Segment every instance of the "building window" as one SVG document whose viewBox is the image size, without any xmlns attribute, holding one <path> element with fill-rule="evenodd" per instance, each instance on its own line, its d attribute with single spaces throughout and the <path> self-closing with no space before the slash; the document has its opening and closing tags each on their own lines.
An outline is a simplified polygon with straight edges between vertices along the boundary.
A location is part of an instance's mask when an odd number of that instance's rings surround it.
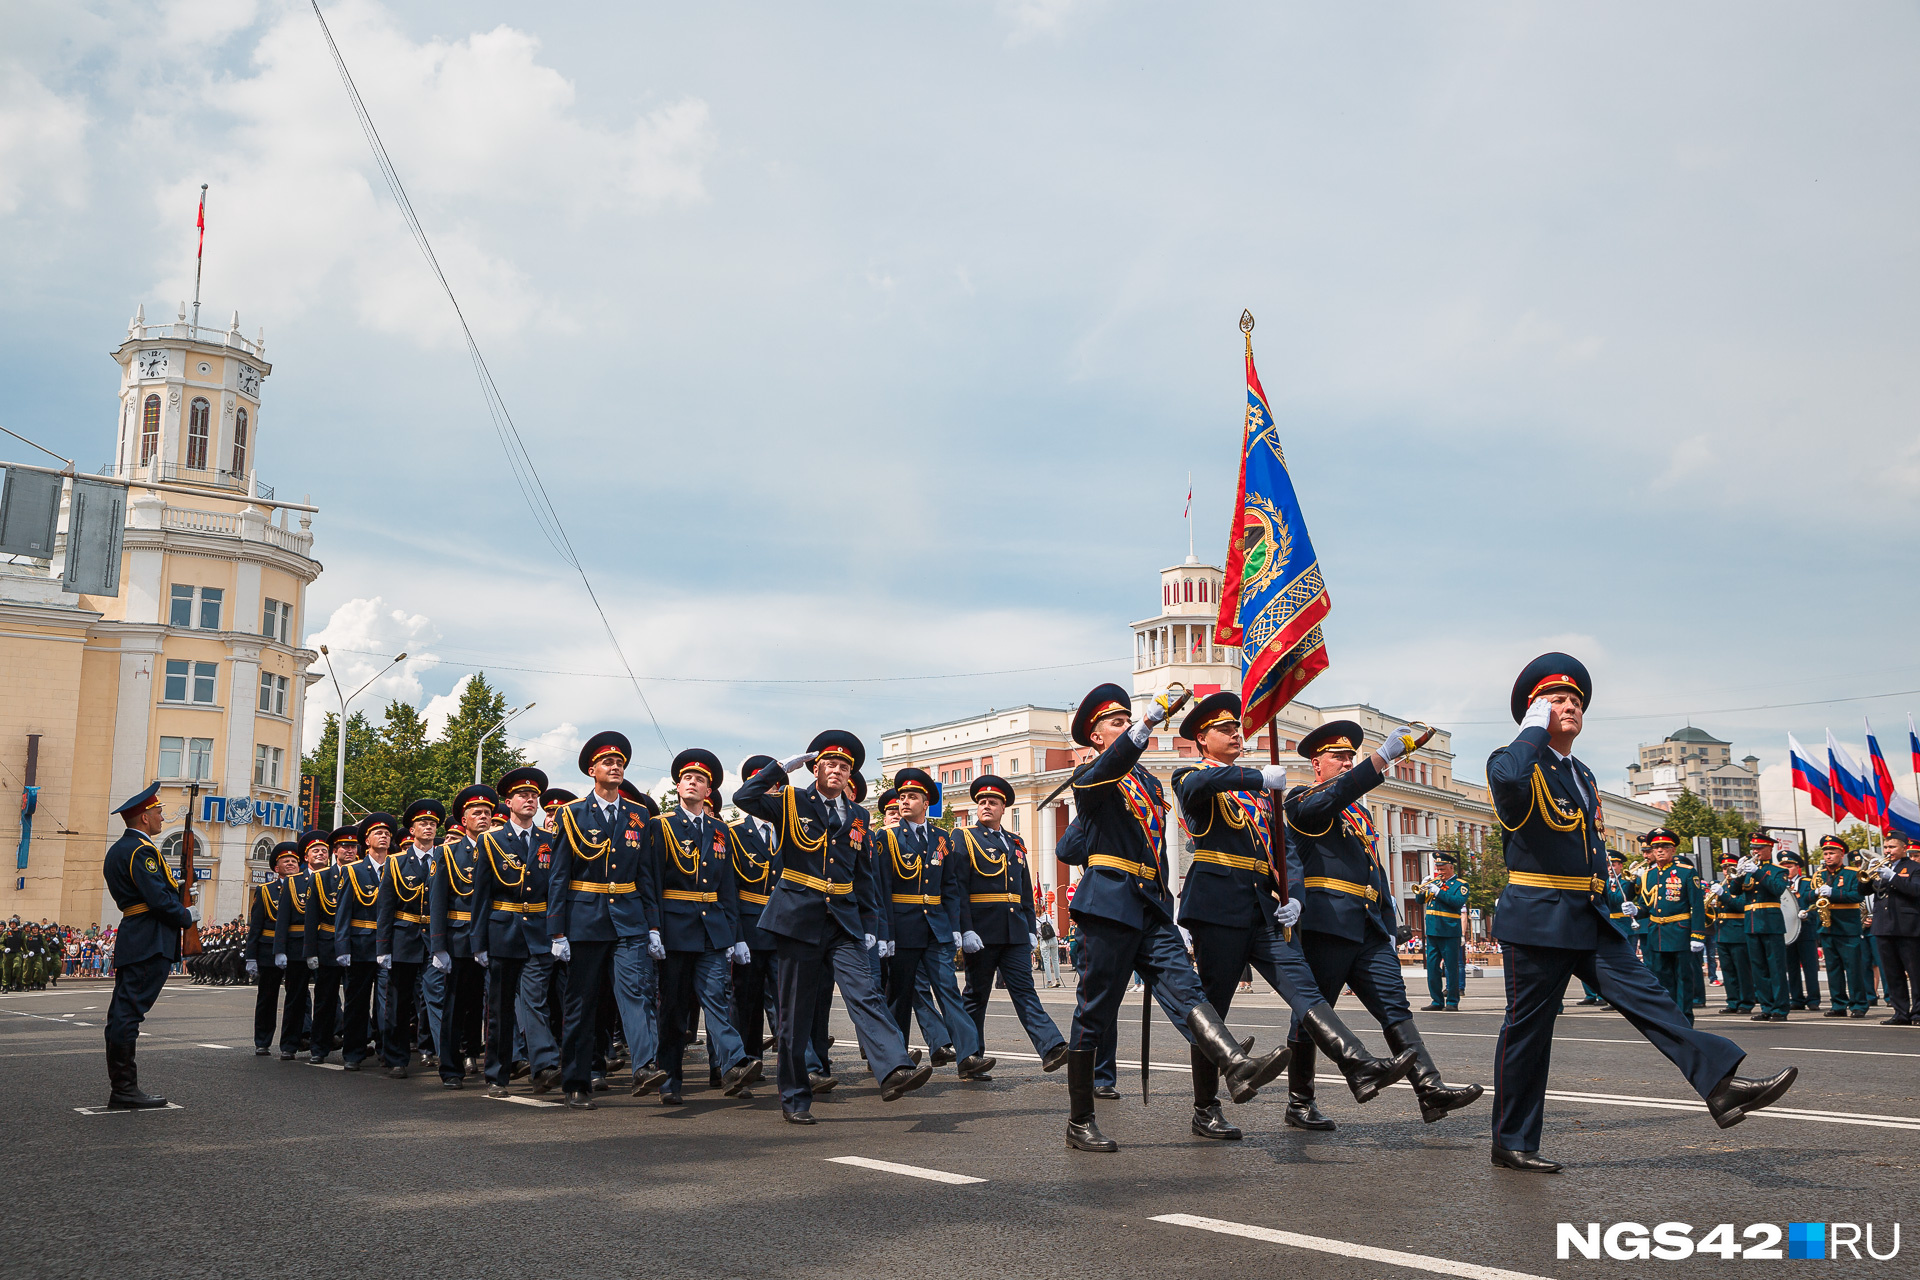
<svg viewBox="0 0 1920 1280">
<path fill-rule="evenodd" d="M 1019 757 L 1012 757 L 1009 762 L 1009 773 L 1012 775 L 1018 775 L 1021 771 L 1021 762 Z"/>
<path fill-rule="evenodd" d="M 268 598 L 264 600 L 261 634 L 270 639 L 276 639 L 283 643 L 290 643 L 292 604 Z"/>
<path fill-rule="evenodd" d="M 171 588 L 169 623 L 174 627 L 189 628 L 192 624 L 192 610 L 194 589 L 191 585 L 173 584 Z"/>
<path fill-rule="evenodd" d="M 210 417 L 210 407 L 207 399 L 196 397 L 190 405 L 187 441 L 186 466 L 191 469 L 206 470 Z"/>
<path fill-rule="evenodd" d="M 198 629 L 221 630 L 224 591 L 220 588 L 196 587 L 186 584 L 172 584 L 170 591 L 169 624 L 176 627 L 194 628 L 196 613 Z M 197 611 L 195 607 L 196 596 L 198 601 Z"/>
<path fill-rule="evenodd" d="M 1020 809 L 1014 808 L 1011 812 L 1011 823 L 1013 831 L 1017 833 L 1021 830 L 1020 821 Z"/>
<path fill-rule="evenodd" d="M 223 588 L 202 587 L 200 591 L 199 629 L 220 630 L 224 594 Z"/>
<path fill-rule="evenodd" d="M 1199 582 L 1199 598 L 1201 602 L 1207 602 L 1209 598 L 1209 582 L 1204 579 Z"/>
<path fill-rule="evenodd" d="M 260 683 L 258 710 L 285 717 L 288 687 L 288 677 L 262 672 Z"/>
<path fill-rule="evenodd" d="M 180 865 L 182 848 L 185 835 L 185 831 L 177 831 L 163 839 L 160 847 L 163 858 L 178 872 Z M 196 859 L 204 858 L 206 851 L 205 842 L 200 836 L 195 835 L 192 852 Z"/>
<path fill-rule="evenodd" d="M 283 749 L 262 744 L 257 744 L 253 781 L 255 786 L 276 789 L 280 788 L 283 757 Z"/>
<path fill-rule="evenodd" d="M 170 779 L 185 778 L 203 780 L 210 778 L 213 743 L 212 738 L 190 738 L 162 736 L 159 741 L 159 777 Z"/>
<path fill-rule="evenodd" d="M 144 465 L 151 461 L 159 451 L 159 437 L 161 401 L 157 394 L 150 394 L 144 401 L 140 451 L 140 464 Z"/>
<path fill-rule="evenodd" d="M 181 774 L 184 749 L 184 737 L 162 736 L 159 741 L 159 778 L 178 778 Z"/>
<path fill-rule="evenodd" d="M 210 780 L 213 749 L 212 738 L 188 738 L 188 777 L 197 780 Z"/>
<path fill-rule="evenodd" d="M 1193 583 L 1191 579 L 1184 582 L 1184 602 L 1193 602 Z"/>
<path fill-rule="evenodd" d="M 163 700 L 170 702 L 214 703 L 218 664 L 211 662 L 191 662 L 184 660 L 166 660 Z"/>
<path fill-rule="evenodd" d="M 247 474 L 246 462 L 247 456 L 249 416 L 246 408 L 241 408 L 236 411 L 231 470 L 235 475 L 243 476 Z"/>
<path fill-rule="evenodd" d="M 270 837 L 264 837 L 255 843 L 251 856 L 253 861 L 269 866 L 275 841 Z"/>
</svg>

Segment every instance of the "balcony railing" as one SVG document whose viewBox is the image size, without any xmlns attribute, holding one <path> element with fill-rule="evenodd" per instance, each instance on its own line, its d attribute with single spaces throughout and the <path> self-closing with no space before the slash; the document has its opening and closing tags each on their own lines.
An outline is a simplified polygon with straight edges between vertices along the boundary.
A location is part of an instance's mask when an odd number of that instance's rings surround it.
<svg viewBox="0 0 1920 1280">
<path fill-rule="evenodd" d="M 169 323 L 145 323 L 143 306 L 128 329 L 129 341 L 143 342 L 169 338 L 180 338 L 218 346 L 225 346 L 259 359 L 264 359 L 264 343 L 263 332 L 254 340 L 248 340 L 237 329 L 237 314 L 227 330 L 189 324 L 183 315 Z"/>
<path fill-rule="evenodd" d="M 250 479 L 246 474 L 221 469 L 200 469 L 185 467 L 175 463 L 154 462 L 121 468 L 112 463 L 102 464 L 93 474 L 124 479 L 136 483 L 143 479 L 186 484 L 245 493 Z M 276 495 L 272 486 L 256 482 L 254 497 L 271 501 Z"/>
<path fill-rule="evenodd" d="M 282 528 L 267 522 L 264 517 L 204 510 L 166 504 L 159 511 L 158 527 L 163 530 L 222 538 L 258 541 L 301 556 L 310 556 L 313 537 L 311 530 Z M 136 507 L 129 522 L 129 528 L 142 527 L 140 512 Z"/>
</svg>

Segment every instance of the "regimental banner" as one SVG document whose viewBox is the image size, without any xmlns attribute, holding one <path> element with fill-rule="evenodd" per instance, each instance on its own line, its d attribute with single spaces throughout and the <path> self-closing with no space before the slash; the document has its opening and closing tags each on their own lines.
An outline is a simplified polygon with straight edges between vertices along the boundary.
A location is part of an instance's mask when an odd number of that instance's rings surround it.
<svg viewBox="0 0 1920 1280">
<path fill-rule="evenodd" d="M 1251 735 L 1329 666 L 1321 625 L 1331 604 L 1285 459 L 1275 423 L 1258 376 L 1251 347 L 1251 315 L 1244 316 L 1247 403 L 1238 486 L 1216 631 L 1217 643 L 1240 646 L 1243 666 L 1243 726 Z"/>
</svg>

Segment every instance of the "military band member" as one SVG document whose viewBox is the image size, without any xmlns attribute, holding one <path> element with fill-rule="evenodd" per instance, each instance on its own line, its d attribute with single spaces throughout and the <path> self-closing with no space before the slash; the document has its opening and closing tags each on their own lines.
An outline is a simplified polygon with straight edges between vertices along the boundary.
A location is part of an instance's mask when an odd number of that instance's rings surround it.
<svg viewBox="0 0 1920 1280">
<path fill-rule="evenodd" d="M 971 1017 L 980 1064 L 970 1071 L 964 1058 L 959 1065 L 963 1077 L 980 1080 L 996 1059 L 983 1055 L 985 1020 L 996 977 L 1008 992 L 1016 1014 L 1046 1072 L 1063 1065 L 1067 1049 L 1064 1037 L 1043 1006 L 1034 985 L 1031 963 L 1033 948 L 1038 945 L 1030 856 L 1019 834 L 1005 830 L 1005 815 L 1013 796 L 1012 784 L 997 775 L 985 773 L 973 779 L 968 792 L 976 807 L 976 825 L 957 828 L 946 867 L 953 928 L 965 959 Z M 933 973 L 951 970 L 951 950 L 938 938 L 928 955 Z"/>
<path fill-rule="evenodd" d="M 439 973 L 428 965 L 431 921 L 429 897 L 438 828 L 446 813 L 443 805 L 435 799 L 417 799 L 407 806 L 403 816 L 409 842 L 390 858 L 377 905 L 376 963 L 388 973 L 388 990 L 382 1016 L 382 1058 L 392 1079 L 408 1079 L 413 1043 L 407 1030 L 416 1007 L 431 1036 L 437 1029 L 438 1007 L 429 1012 L 422 989 L 424 972 Z"/>
<path fill-rule="evenodd" d="M 199 922 L 200 908 L 183 903 L 181 885 L 151 839 L 165 825 L 165 811 L 158 797 L 157 782 L 115 809 L 126 827 L 104 857 L 105 886 L 122 917 L 115 936 L 112 960 L 114 987 L 105 1022 L 104 1038 L 111 1090 L 108 1105 L 117 1109 L 147 1109 L 167 1106 L 166 1098 L 145 1093 L 138 1083 L 136 1048 L 140 1025 L 160 993 L 173 963 L 179 958 L 182 930 Z"/>
<path fill-rule="evenodd" d="M 1067 1069 L 1070 1107 L 1066 1135 L 1068 1147 L 1093 1152 L 1115 1152 L 1118 1145 L 1100 1132 L 1095 1119 L 1094 1074 L 1096 1051 L 1117 1022 L 1131 976 L 1137 972 L 1174 1002 L 1184 1034 L 1225 1074 L 1233 1100 L 1244 1104 L 1286 1067 L 1289 1055 L 1285 1046 L 1257 1060 L 1231 1035 L 1205 993 L 1174 923 L 1165 849 L 1167 807 L 1160 782 L 1138 762 L 1153 728 L 1167 717 L 1170 697 L 1156 698 L 1139 724 L 1133 723 L 1129 694 L 1117 685 L 1103 684 L 1091 691 L 1078 706 L 1070 727 L 1074 741 L 1100 753 L 1076 775 L 1073 785 L 1084 838 L 1056 852 L 1062 861 L 1082 861 L 1086 867 L 1069 907 L 1084 944 Z"/>
<path fill-rule="evenodd" d="M 1788 874 L 1770 861 L 1777 841 L 1762 830 L 1748 837 L 1748 858 L 1738 864 L 1730 885 L 1743 894 L 1747 947 L 1759 1007 L 1751 1021 L 1788 1021 L 1787 955 L 1781 897 L 1788 889 Z"/>
<path fill-rule="evenodd" d="M 1510 879 L 1496 910 L 1493 935 L 1503 943 L 1508 1003 L 1497 1045 L 1492 1160 L 1497 1167 L 1556 1173 L 1562 1166 L 1538 1156 L 1554 1020 L 1569 975 L 1587 980 L 1684 1073 L 1721 1129 L 1730 1127 L 1785 1094 L 1798 1074 L 1794 1067 L 1762 1080 L 1734 1075 L 1746 1054 L 1732 1041 L 1694 1029 L 1636 957 L 1606 911 L 1605 850 L 1599 830 L 1599 792 L 1592 772 L 1571 754 L 1593 692 L 1585 665 L 1565 653 L 1548 653 L 1527 664 L 1511 692 L 1511 711 L 1521 730 L 1513 743 L 1492 753 L 1486 770 L 1498 821 L 1507 835 L 1503 846 Z"/>
<path fill-rule="evenodd" d="M 364 856 L 340 868 L 333 938 L 336 959 L 345 976 L 342 1016 L 342 1059 L 348 1071 L 358 1071 L 368 1055 L 370 1040 L 378 1038 L 378 1021 L 373 1004 L 378 981 L 378 906 L 382 875 L 381 866 Z M 382 812 L 369 813 L 356 829 L 363 854 L 370 840 L 379 840 L 383 864 L 397 825 L 392 815 Z"/>
<path fill-rule="evenodd" d="M 646 808 L 625 794 L 625 770 L 632 750 L 626 737 L 614 730 L 595 734 L 582 748 L 578 765 L 594 784 L 590 794 L 557 810 L 558 837 L 549 885 L 548 925 L 553 956 L 569 965 L 561 1053 L 562 1085 L 569 1107 L 592 1110 L 593 1068 L 600 1035 L 602 985 L 611 985 L 631 1056 L 635 1097 L 659 1085 L 666 1077 L 654 1062 L 658 1034 L 654 1004 L 656 963 L 666 955 L 658 933 L 653 879 L 644 873 Z"/>
<path fill-rule="evenodd" d="M 1712 919 L 1721 962 L 1726 1006 L 1720 1011 L 1721 1016 L 1747 1014 L 1754 1010 L 1757 998 L 1750 955 L 1746 943 L 1745 920 L 1745 896 L 1732 886 L 1732 880 L 1740 860 L 1739 854 L 1728 854 L 1722 858 L 1722 880 L 1707 889 L 1707 909 Z"/>
<path fill-rule="evenodd" d="M 779 954 L 779 1079 L 783 1116 L 793 1124 L 814 1124 L 804 1045 L 827 982 L 837 985 L 884 1101 L 894 1101 L 927 1083 L 932 1066 L 914 1064 L 874 980 L 866 952 L 877 948 L 880 924 L 867 811 L 849 802 L 844 790 L 865 757 L 860 739 L 846 731 L 830 730 L 816 736 L 805 754 L 767 765 L 745 782 L 734 798 L 739 809 L 775 825 L 779 876 L 760 926 L 776 938 Z M 806 788 L 784 785 L 793 769 L 810 763 L 815 781 Z"/>
<path fill-rule="evenodd" d="M 488 937 L 484 922 L 476 922 L 476 878 L 480 839 L 491 831 L 499 800 L 493 788 L 483 783 L 467 787 L 456 798 L 453 808 L 459 822 L 434 854 L 429 889 L 431 964 L 446 977 L 446 999 L 437 1051 L 439 1075 L 444 1088 L 459 1089 L 485 1051 L 483 1026 Z"/>
<path fill-rule="evenodd" d="M 1633 885 L 1635 911 L 1647 927 L 1641 942 L 1649 968 L 1691 1026 L 1693 1022 L 1691 991 L 1686 972 L 1693 952 L 1705 950 L 1704 893 L 1692 866 L 1675 860 L 1678 837 L 1669 829 L 1661 826 L 1648 833 L 1650 862 Z"/>
<path fill-rule="evenodd" d="M 273 869 L 278 879 L 252 888 L 246 970 L 257 984 L 254 1030 L 255 1056 L 266 1056 L 271 1052 L 277 1009 L 282 989 L 283 971 L 273 963 L 275 941 L 285 921 L 276 902 L 276 885 L 298 871 L 300 864 L 299 846 L 294 841 L 276 843 L 272 851 Z"/>
<path fill-rule="evenodd" d="M 1340 1068 L 1356 1101 L 1364 1104 L 1404 1074 L 1414 1088 L 1424 1122 L 1431 1123 L 1477 1100 L 1484 1090 L 1479 1084 L 1451 1085 L 1444 1081 L 1414 1022 L 1396 949 L 1397 925 L 1392 889 L 1380 859 L 1377 834 L 1362 798 L 1385 779 L 1392 762 L 1422 746 L 1432 735 L 1405 726 L 1390 734 L 1378 749 L 1356 764 L 1365 736 L 1356 721 L 1331 721 L 1303 737 L 1297 751 L 1313 765 L 1315 782 L 1290 790 L 1285 799 L 1289 880 L 1304 887 L 1298 942 L 1327 1005 L 1294 1010 L 1290 1046 L 1305 1063 L 1294 1078 L 1307 1093 L 1299 1119 L 1317 1118 L 1312 1104 L 1313 1050 L 1317 1045 Z M 1373 1059 L 1359 1039 L 1331 1014 L 1343 989 L 1351 988 L 1382 1029 L 1392 1060 Z"/>
<path fill-rule="evenodd" d="M 1425 1011 L 1458 1011 L 1464 979 L 1463 919 L 1468 899 L 1468 884 L 1458 875 L 1453 853 L 1441 849 L 1434 854 L 1434 876 L 1415 891 L 1424 904 L 1423 941 L 1424 958 L 1430 1002 Z"/>
<path fill-rule="evenodd" d="M 1789 888 L 1799 905 L 1797 914 L 1800 924 L 1794 942 L 1784 945 L 1789 994 L 1789 1009 L 1820 1011 L 1819 968 L 1819 946 L 1813 909 L 1816 899 L 1811 880 L 1807 874 L 1805 857 L 1798 851 L 1790 848 L 1779 853 L 1777 862 L 1789 877 Z"/>
<path fill-rule="evenodd" d="M 1901 832 L 1889 829 L 1883 835 L 1882 852 L 1886 862 L 1873 881 L 1874 905 L 1872 935 L 1877 944 L 1891 1017 L 1880 1021 L 1886 1026 L 1913 1026 L 1915 1005 L 1920 1002 L 1920 859 L 1913 858 L 1909 839 Z"/>
<path fill-rule="evenodd" d="M 275 939 L 274 964 L 283 972 L 287 999 L 283 1011 L 280 1060 L 292 1061 L 303 1042 L 310 1042 L 307 1030 L 312 1010 L 311 971 L 307 963 L 309 950 L 319 945 L 317 941 L 309 946 L 306 921 L 313 877 L 330 862 L 330 832 L 311 828 L 300 835 L 298 842 L 306 864 L 291 877 L 276 883 L 275 913 L 288 922 Z"/>
<path fill-rule="evenodd" d="M 1846 866 L 1847 842 L 1832 834 L 1820 841 L 1821 867 L 1811 886 L 1815 902 L 1803 927 L 1819 934 L 1828 974 L 1829 1006 L 1823 1017 L 1865 1019 L 1869 989 L 1862 924 L 1865 895 L 1858 871 Z"/>
<path fill-rule="evenodd" d="M 923 770 L 911 766 L 897 772 L 894 790 L 899 822 L 876 833 L 872 843 L 883 934 L 875 951 L 887 951 L 888 994 L 893 1020 L 903 1036 L 910 1034 L 913 1012 L 923 986 L 928 992 L 928 1005 L 920 1018 L 936 1066 L 957 1059 L 961 1079 L 985 1079 L 995 1062 L 982 1053 L 982 1033 L 973 1011 L 961 994 L 953 964 L 954 947 L 970 945 L 962 941 L 965 913 L 955 858 L 955 835 L 928 822 L 929 804 L 938 797 L 938 784 Z M 971 951 L 980 951 L 984 945 L 977 936 L 970 940 Z"/>
</svg>

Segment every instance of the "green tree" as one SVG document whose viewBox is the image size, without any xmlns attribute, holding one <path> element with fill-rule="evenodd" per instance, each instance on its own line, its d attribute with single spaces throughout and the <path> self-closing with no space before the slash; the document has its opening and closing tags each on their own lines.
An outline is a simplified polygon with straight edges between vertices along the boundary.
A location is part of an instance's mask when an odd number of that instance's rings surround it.
<svg viewBox="0 0 1920 1280">
<path fill-rule="evenodd" d="M 400 816 L 410 801 L 425 797 L 449 799 L 434 792 L 433 753 L 427 723 L 418 709 L 396 699 L 385 708 L 384 720 L 367 764 L 367 780 L 361 784 L 369 807 Z"/>
<path fill-rule="evenodd" d="M 373 807 L 366 798 L 373 780 L 367 766 L 378 742 L 375 731 L 362 712 L 353 712 L 347 723 L 346 780 L 343 822 L 352 822 Z M 314 751 L 302 757 L 302 773 L 315 778 L 320 824 L 323 828 L 331 824 L 335 793 L 334 779 L 338 741 L 338 714 L 330 713 L 325 718 L 322 737 Z"/>
<path fill-rule="evenodd" d="M 1448 850 L 1456 855 L 1459 873 L 1467 882 L 1469 890 L 1468 908 L 1482 911 L 1484 920 L 1491 918 L 1495 904 L 1508 882 L 1501 832 L 1496 828 L 1487 832 L 1483 850 L 1476 852 L 1465 838 L 1457 834 L 1446 835 L 1435 839 L 1435 848 Z"/>
<path fill-rule="evenodd" d="M 509 709 L 503 694 L 490 685 L 483 673 L 476 673 L 463 687 L 458 709 L 448 720 L 439 738 L 430 745 L 430 763 L 423 776 L 432 785 L 429 793 L 449 801 L 473 781 L 475 750 L 481 736 L 504 719 Z M 492 783 L 508 770 L 526 763 L 522 752 L 509 744 L 503 732 L 487 737 L 481 756 L 481 780 Z"/>
</svg>

